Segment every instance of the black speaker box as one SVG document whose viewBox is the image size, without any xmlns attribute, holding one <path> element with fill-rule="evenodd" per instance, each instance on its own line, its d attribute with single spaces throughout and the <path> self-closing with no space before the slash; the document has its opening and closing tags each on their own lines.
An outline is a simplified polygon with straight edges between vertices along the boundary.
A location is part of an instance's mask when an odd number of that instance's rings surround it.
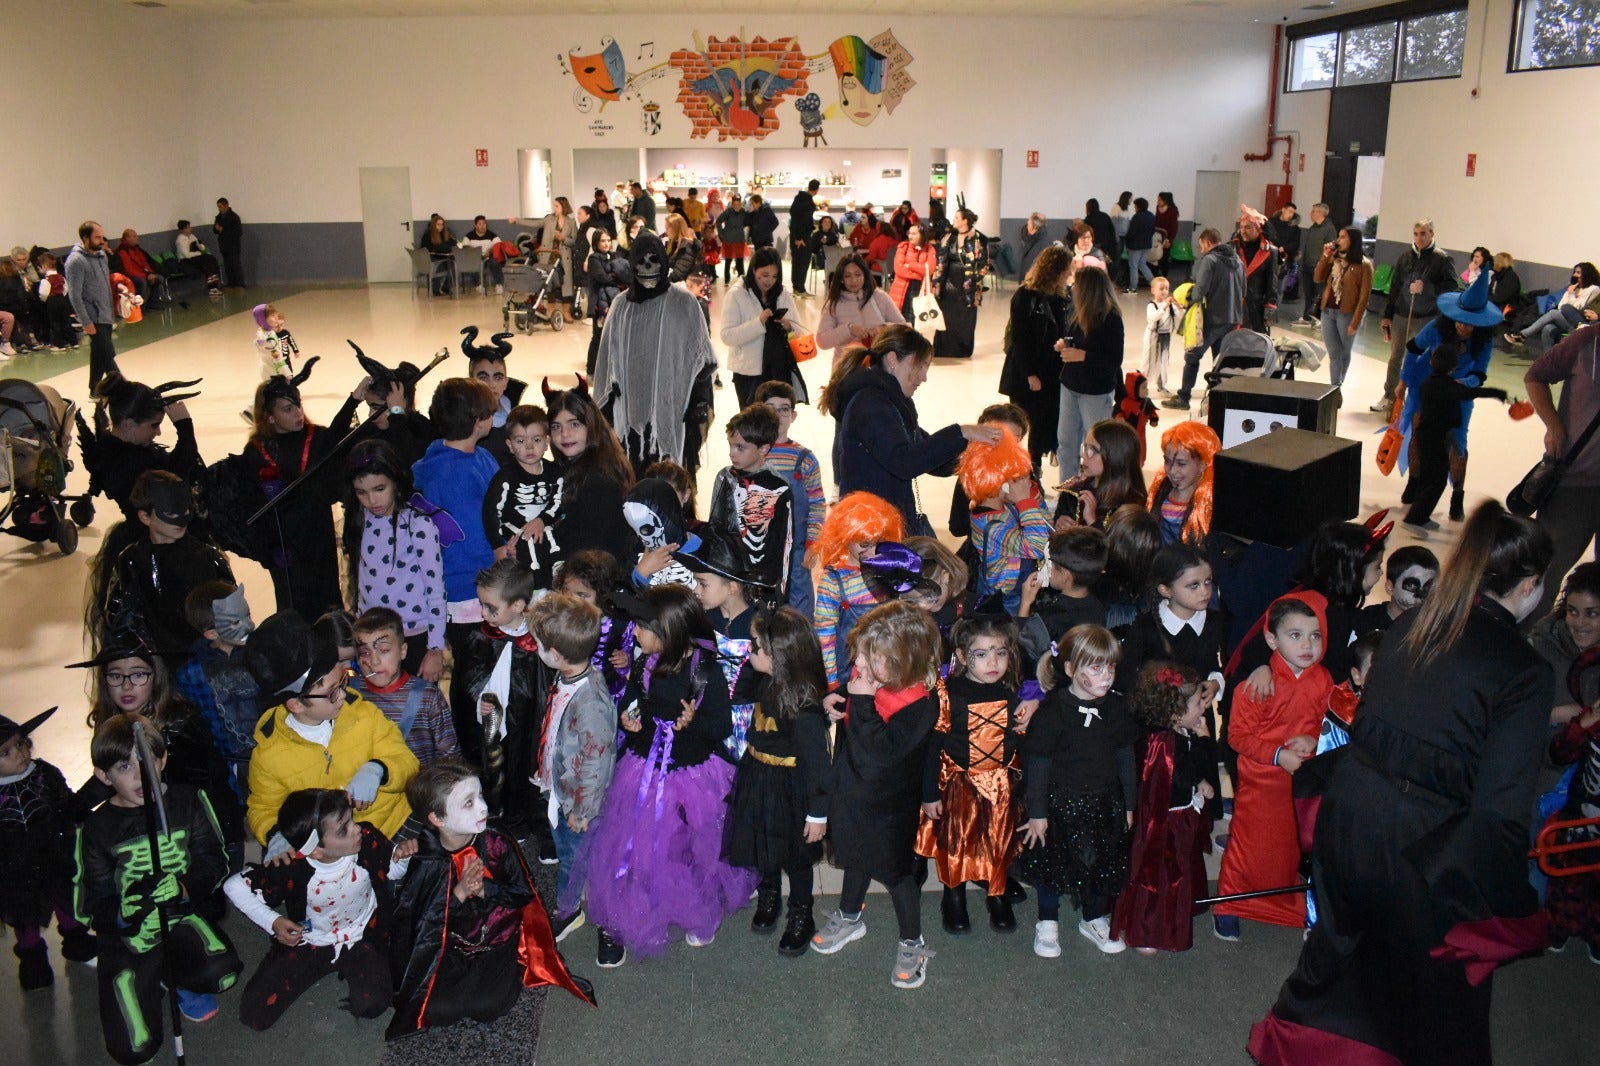
<svg viewBox="0 0 1600 1066">
<path fill-rule="evenodd" d="M 1218 435 L 1225 449 L 1267 434 L 1279 428 L 1294 428 L 1328 434 L 1336 433 L 1340 389 L 1328 383 L 1275 379 L 1253 376 L 1234 376 L 1226 379 L 1208 393 L 1208 424 Z"/>
<path fill-rule="evenodd" d="M 1283 428 L 1219 452 L 1215 458 L 1213 531 L 1247 540 L 1260 541 L 1283 548 L 1292 548 L 1326 521 L 1350 521 L 1359 511 L 1361 445 L 1355 441 L 1295 428 Z"/>
</svg>

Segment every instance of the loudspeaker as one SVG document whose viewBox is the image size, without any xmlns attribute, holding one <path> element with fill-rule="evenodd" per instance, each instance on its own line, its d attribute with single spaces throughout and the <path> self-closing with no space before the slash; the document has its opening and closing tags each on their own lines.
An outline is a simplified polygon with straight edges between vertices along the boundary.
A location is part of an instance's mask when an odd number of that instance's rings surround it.
<svg viewBox="0 0 1600 1066">
<path fill-rule="evenodd" d="M 1283 548 L 1293 547 L 1327 521 L 1348 521 L 1359 513 L 1361 446 L 1358 442 L 1294 428 L 1283 428 L 1219 452 L 1215 458 L 1213 531 L 1248 540 L 1259 540 Z"/>
<path fill-rule="evenodd" d="M 1208 424 L 1218 435 L 1225 449 L 1283 428 L 1294 428 L 1328 434 L 1336 433 L 1340 390 L 1332 384 L 1248 376 L 1234 376 L 1226 379 L 1208 394 L 1209 413 Z"/>
</svg>

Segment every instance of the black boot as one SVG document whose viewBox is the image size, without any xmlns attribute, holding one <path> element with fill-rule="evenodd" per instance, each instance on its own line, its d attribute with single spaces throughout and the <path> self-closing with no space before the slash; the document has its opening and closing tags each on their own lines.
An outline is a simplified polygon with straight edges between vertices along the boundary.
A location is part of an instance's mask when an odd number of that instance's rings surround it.
<svg viewBox="0 0 1600 1066">
<path fill-rule="evenodd" d="M 955 887 L 945 887 L 941 909 L 943 929 L 951 935 L 963 935 L 970 932 L 970 922 L 968 914 L 965 885 Z"/>
<path fill-rule="evenodd" d="M 800 903 L 791 898 L 788 909 L 787 925 L 777 946 L 778 953 L 787 957 L 797 957 L 806 953 L 811 940 L 816 931 L 812 902 Z"/>
<path fill-rule="evenodd" d="M 1464 521 L 1464 490 L 1459 488 L 1453 490 L 1449 507 L 1449 519 L 1453 521 Z"/>
<path fill-rule="evenodd" d="M 764 881 L 758 886 L 756 905 L 751 922 L 752 931 L 761 934 L 769 934 L 775 929 L 782 900 L 781 881 L 775 879 L 770 882 Z"/>
<path fill-rule="evenodd" d="M 987 896 L 986 900 L 991 928 L 997 932 L 1013 932 L 1016 928 L 1016 921 L 1012 906 L 1005 894 L 995 896 Z"/>
<path fill-rule="evenodd" d="M 19 982 L 24 992 L 50 987 L 55 979 L 49 959 L 47 947 L 42 943 L 33 948 L 14 947 L 14 952 L 19 960 Z"/>
<path fill-rule="evenodd" d="M 89 962 L 97 958 L 97 945 L 93 935 L 86 926 L 62 933 L 62 955 L 67 961 Z"/>
</svg>

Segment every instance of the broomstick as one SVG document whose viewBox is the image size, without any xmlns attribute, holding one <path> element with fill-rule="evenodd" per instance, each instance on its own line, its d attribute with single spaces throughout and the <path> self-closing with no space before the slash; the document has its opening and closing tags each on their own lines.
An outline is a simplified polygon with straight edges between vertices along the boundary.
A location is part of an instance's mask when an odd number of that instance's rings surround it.
<svg viewBox="0 0 1600 1066">
<path fill-rule="evenodd" d="M 158 884 L 164 876 L 160 847 L 161 838 L 169 835 L 170 829 L 157 763 L 150 747 L 144 723 L 136 721 L 133 727 L 134 745 L 146 794 L 144 806 L 147 833 L 152 865 L 152 875 Z M 170 949 L 168 913 L 165 904 L 157 903 L 156 907 L 163 953 L 163 967 L 173 1035 L 173 1045 L 176 1062 L 182 1066 L 186 1061 L 183 1042 L 182 1015 L 178 1000 L 178 986 L 173 953 Z"/>
<path fill-rule="evenodd" d="M 301 484 L 309 480 L 334 458 L 342 453 L 343 449 L 368 425 L 384 414 L 383 409 L 369 415 L 342 438 L 320 459 L 270 499 L 246 520 L 247 524 L 253 524 L 275 508 Z M 418 372 L 418 380 L 446 360 L 449 356 L 448 348 L 441 348 L 429 363 Z"/>
</svg>

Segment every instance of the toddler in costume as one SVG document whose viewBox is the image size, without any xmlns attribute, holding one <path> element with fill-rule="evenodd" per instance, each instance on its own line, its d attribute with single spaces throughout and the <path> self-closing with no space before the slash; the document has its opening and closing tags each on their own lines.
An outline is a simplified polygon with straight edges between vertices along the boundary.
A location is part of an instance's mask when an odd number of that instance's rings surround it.
<svg viewBox="0 0 1600 1066">
<path fill-rule="evenodd" d="M 1009 428 L 1002 427 L 1000 441 L 993 445 L 980 442 L 969 443 L 957 462 L 961 486 L 971 503 L 971 545 L 979 561 L 975 597 L 981 611 L 986 601 L 997 601 L 1007 614 L 1017 613 L 1024 579 L 1045 556 L 1052 528 L 1050 515 L 1043 505 L 1039 487 L 1032 477 L 1032 458 Z"/>
<path fill-rule="evenodd" d="M 271 304 L 258 304 L 252 310 L 252 315 L 258 329 L 254 340 L 261 360 L 261 381 L 269 380 L 276 375 L 288 379 L 295 376 L 294 361 L 299 355 L 298 346 L 291 333 L 286 327 L 284 315 Z"/>
<path fill-rule="evenodd" d="M 70 961 L 88 962 L 96 958 L 95 940 L 75 916 L 71 900 L 72 892 L 75 799 L 60 770 L 49 762 L 33 757 L 31 734 L 56 711 L 54 707 L 20 724 L 0 715 L 0 921 L 12 928 L 17 940 L 13 950 L 19 961 L 19 980 L 24 991 L 47 987 L 55 980 L 42 934 L 53 913 L 62 936 L 62 956 Z"/>
<path fill-rule="evenodd" d="M 524 987 L 557 986 L 593 1005 L 590 983 L 569 973 L 555 946 L 549 919 L 534 887 L 531 872 L 515 841 L 488 826 L 488 809 L 474 770 L 458 760 L 440 760 L 423 769 L 406 787 L 411 806 L 425 821 L 403 880 L 396 889 L 393 952 L 397 976 L 395 1015 L 385 1035 L 391 1040 L 469 1018 L 481 1022 L 494 1022 L 513 1008 Z"/>
<path fill-rule="evenodd" d="M 871 493 L 855 492 L 844 496 L 828 514 L 813 550 L 812 561 L 818 569 L 814 619 L 830 684 L 842 686 L 849 673 L 848 657 L 839 654 L 860 617 L 879 603 L 862 574 L 862 560 L 870 558 L 880 542 L 904 540 L 904 520 L 897 508 Z"/>
</svg>

